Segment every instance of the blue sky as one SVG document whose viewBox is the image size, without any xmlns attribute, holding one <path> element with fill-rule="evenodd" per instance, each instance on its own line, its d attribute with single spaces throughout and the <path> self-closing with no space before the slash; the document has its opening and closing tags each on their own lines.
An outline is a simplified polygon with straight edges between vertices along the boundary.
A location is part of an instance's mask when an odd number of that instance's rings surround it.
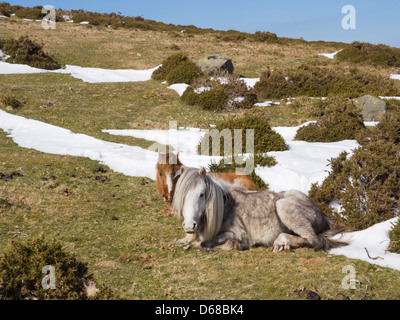
<svg viewBox="0 0 400 320">
<path fill-rule="evenodd" d="M 306 40 L 318 40 L 347 42 L 358 41 L 387 44 L 393 46 L 400 47 L 400 0 L 394 0 L 291 0 L 199 0 L 195 1 L 175 0 L 158 0 L 124 1 L 120 0 L 106 1 L 101 0 L 97 1 L 77 0 L 68 1 L 50 0 L 46 3 L 39 1 L 24 1 L 6 1 L 12 4 L 19 4 L 24 6 L 45 5 L 50 4 L 56 8 L 71 9 L 84 9 L 89 11 L 106 12 L 120 12 L 124 15 L 135 16 L 141 15 L 145 18 L 174 24 L 187 25 L 191 24 L 204 28 L 212 28 L 218 30 L 226 30 L 231 29 L 248 32 L 263 31 L 271 31 L 282 37 L 298 38 L 302 37 Z M 342 19 L 345 15 L 341 12 L 344 5 L 352 5 L 356 10 L 356 30 L 343 30 L 342 25 Z"/>
</svg>

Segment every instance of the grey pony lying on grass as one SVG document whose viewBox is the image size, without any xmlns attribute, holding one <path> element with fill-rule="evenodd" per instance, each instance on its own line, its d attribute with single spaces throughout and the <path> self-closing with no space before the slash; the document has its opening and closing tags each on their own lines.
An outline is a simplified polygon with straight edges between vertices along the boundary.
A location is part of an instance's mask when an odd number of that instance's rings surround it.
<svg viewBox="0 0 400 320">
<path fill-rule="evenodd" d="M 205 251 L 214 248 L 226 250 L 236 249 L 245 250 L 255 246 L 273 247 L 273 252 L 303 247 L 310 247 L 319 250 L 326 250 L 347 245 L 349 243 L 330 238 L 347 230 L 332 225 L 329 219 L 310 198 L 300 191 L 288 191 L 277 193 L 266 190 L 260 191 L 249 191 L 237 185 L 215 179 L 207 174 L 204 168 L 198 169 L 181 167 L 181 175 L 176 188 L 173 203 L 173 210 L 180 216 L 184 217 L 183 228 L 188 236 L 177 243 L 181 245 L 198 246 Z"/>
</svg>

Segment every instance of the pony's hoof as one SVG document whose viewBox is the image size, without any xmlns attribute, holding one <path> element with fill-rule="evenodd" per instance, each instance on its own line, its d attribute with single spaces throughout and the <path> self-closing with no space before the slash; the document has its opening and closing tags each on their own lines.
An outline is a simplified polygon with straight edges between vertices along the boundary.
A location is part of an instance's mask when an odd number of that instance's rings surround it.
<svg viewBox="0 0 400 320">
<path fill-rule="evenodd" d="M 184 246 L 189 244 L 186 240 L 185 242 L 185 238 L 183 239 L 181 239 L 177 240 L 175 244 L 178 246 Z"/>
<path fill-rule="evenodd" d="M 291 250 L 290 246 L 287 244 L 275 244 L 273 248 L 273 253 L 276 253 L 284 251 L 286 252 L 290 252 Z"/>
<path fill-rule="evenodd" d="M 204 252 L 209 252 L 213 251 L 212 248 L 213 247 L 211 241 L 203 241 L 200 245 L 200 249 Z"/>
<path fill-rule="evenodd" d="M 277 253 L 284 250 L 284 246 L 282 245 L 274 245 L 273 250 L 272 252 L 275 253 Z"/>
<path fill-rule="evenodd" d="M 204 252 L 208 252 L 206 253 L 210 252 L 213 252 L 213 249 L 212 248 L 208 248 L 206 247 L 200 246 L 200 250 Z"/>
</svg>

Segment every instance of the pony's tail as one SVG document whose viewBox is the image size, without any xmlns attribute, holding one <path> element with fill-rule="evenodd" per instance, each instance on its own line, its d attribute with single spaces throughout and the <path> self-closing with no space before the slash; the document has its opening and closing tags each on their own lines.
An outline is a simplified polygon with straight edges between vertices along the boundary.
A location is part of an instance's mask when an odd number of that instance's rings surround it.
<svg viewBox="0 0 400 320">
<path fill-rule="evenodd" d="M 331 249 L 342 247 L 350 244 L 350 240 L 346 240 L 342 239 L 344 233 L 352 231 L 355 231 L 350 228 L 341 226 L 333 225 L 327 230 L 321 233 L 317 234 L 318 239 L 319 241 L 319 245 L 314 248 L 316 251 L 320 250 L 327 251 Z M 333 239 L 331 238 L 339 234 L 343 235 L 338 239 Z"/>
</svg>

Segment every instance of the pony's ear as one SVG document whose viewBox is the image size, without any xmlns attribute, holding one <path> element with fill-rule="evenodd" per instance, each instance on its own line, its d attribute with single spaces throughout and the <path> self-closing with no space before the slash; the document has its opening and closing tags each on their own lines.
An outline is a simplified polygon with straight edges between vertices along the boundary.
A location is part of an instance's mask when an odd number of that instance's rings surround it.
<svg viewBox="0 0 400 320">
<path fill-rule="evenodd" d="M 185 166 L 182 165 L 180 169 L 180 174 L 181 176 L 186 169 Z"/>
<path fill-rule="evenodd" d="M 180 160 L 179 157 L 179 151 L 176 156 L 176 159 L 177 165 L 182 166 L 183 165 Z"/>
<path fill-rule="evenodd" d="M 198 172 L 199 176 L 203 179 L 205 179 L 206 173 L 206 171 L 204 167 L 202 167 Z"/>
</svg>

